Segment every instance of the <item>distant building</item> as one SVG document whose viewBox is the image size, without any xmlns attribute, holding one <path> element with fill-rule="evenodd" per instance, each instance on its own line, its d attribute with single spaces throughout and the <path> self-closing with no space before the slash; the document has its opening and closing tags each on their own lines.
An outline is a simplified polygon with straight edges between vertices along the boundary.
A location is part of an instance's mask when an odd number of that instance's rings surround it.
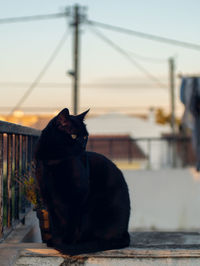
<svg viewBox="0 0 200 266">
<path fill-rule="evenodd" d="M 143 161 L 147 159 L 146 156 L 142 150 L 137 144 L 137 143 L 133 142 L 130 136 L 128 135 L 90 135 L 87 147 L 87 150 L 91 150 L 104 155 L 112 159 L 117 160 L 125 160 L 131 162 L 136 160 L 139 161 Z"/>
<path fill-rule="evenodd" d="M 163 133 L 169 133 L 171 129 L 169 125 L 160 125 L 156 124 L 152 111 L 149 119 L 144 119 L 136 117 L 132 117 L 124 114 L 116 113 L 112 113 L 90 118 L 86 118 L 86 122 L 87 128 L 90 134 L 91 141 L 89 141 L 88 149 L 96 150 L 97 152 L 101 151 L 108 156 L 119 160 L 121 154 L 121 159 L 128 159 L 131 161 L 135 160 L 141 162 L 140 167 L 146 167 L 150 163 L 153 168 L 158 168 L 167 166 L 169 159 L 168 144 L 164 141 L 161 142 L 157 141 L 153 141 L 149 142 L 149 139 L 154 138 L 158 138 L 162 137 Z M 93 147 L 91 146 L 93 141 Z"/>
</svg>

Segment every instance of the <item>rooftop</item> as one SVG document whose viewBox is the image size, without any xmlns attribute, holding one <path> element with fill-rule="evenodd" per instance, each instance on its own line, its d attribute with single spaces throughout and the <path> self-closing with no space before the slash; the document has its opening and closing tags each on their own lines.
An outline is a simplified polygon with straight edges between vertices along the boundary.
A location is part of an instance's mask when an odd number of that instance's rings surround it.
<svg viewBox="0 0 200 266">
<path fill-rule="evenodd" d="M 130 135 L 130 136 L 135 138 L 140 137 L 158 137 L 162 135 L 164 133 L 169 133 L 170 131 L 170 126 L 168 125 L 160 125 L 155 123 L 154 119 L 150 118 L 151 119 L 144 119 L 123 114 L 119 113 L 111 113 L 95 117 L 87 118 L 86 117 L 86 122 L 87 128 L 90 134 L 107 135 L 113 135 L 111 134 L 120 135 Z"/>
<path fill-rule="evenodd" d="M 45 244 L 41 243 L 22 242 L 18 243 L 14 238 L 0 245 L 1 266 L 7 266 L 12 265 L 19 266 L 26 265 L 34 266 L 38 265 L 43 266 L 49 265 L 50 266 L 79 265 L 127 265 L 125 266 L 134 265 L 140 266 L 151 265 L 155 266 L 160 265 L 200 265 L 200 232 L 136 232 L 131 234 L 131 242 L 130 247 L 117 250 L 112 250 L 90 254 L 84 254 L 76 256 L 66 256 L 51 248 L 47 248 Z M 18 231 L 22 232 L 23 228 L 18 227 Z"/>
</svg>

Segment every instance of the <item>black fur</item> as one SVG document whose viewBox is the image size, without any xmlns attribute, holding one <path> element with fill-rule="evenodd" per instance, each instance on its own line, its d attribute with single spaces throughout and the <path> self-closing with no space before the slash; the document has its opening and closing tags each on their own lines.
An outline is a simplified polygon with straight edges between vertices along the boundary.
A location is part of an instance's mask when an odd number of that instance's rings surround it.
<svg viewBox="0 0 200 266">
<path fill-rule="evenodd" d="M 57 116 L 53 118 L 42 132 L 38 145 L 36 153 L 36 175 L 43 201 L 49 212 L 52 237 L 47 244 L 54 247 L 66 254 L 73 255 L 110 249 L 122 248 L 129 245 L 128 225 L 130 212 L 130 203 L 127 185 L 121 172 L 112 162 L 103 155 L 92 152 L 85 151 L 88 134 L 86 127 L 83 121 L 87 111 L 80 115 L 76 116 L 70 115 L 68 109 L 63 109 Z"/>
</svg>

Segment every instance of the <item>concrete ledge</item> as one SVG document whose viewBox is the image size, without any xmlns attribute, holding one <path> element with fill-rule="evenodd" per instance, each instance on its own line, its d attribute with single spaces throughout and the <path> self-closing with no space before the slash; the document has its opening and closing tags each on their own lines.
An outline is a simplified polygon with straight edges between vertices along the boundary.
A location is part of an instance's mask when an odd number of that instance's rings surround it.
<svg viewBox="0 0 200 266">
<path fill-rule="evenodd" d="M 19 243 L 18 246 L 19 253 L 15 265 L 18 266 L 26 265 L 34 266 L 38 265 L 43 266 L 50 265 L 48 266 L 81 265 L 128 265 L 173 265 L 189 265 L 194 266 L 200 265 L 200 246 L 193 246 L 188 249 L 180 246 L 175 248 L 159 248 L 159 246 L 150 248 L 143 246 L 138 247 L 140 248 L 132 247 L 128 248 L 119 250 L 113 250 L 101 252 L 93 254 L 86 254 L 72 257 L 60 254 L 59 252 L 53 249 L 46 248 L 44 244 Z M 17 247 L 15 245 L 11 245 L 6 247 L 10 249 L 14 249 Z"/>
<path fill-rule="evenodd" d="M 47 247 L 45 244 L 41 243 L 38 230 L 38 221 L 34 218 L 35 215 L 32 211 L 27 218 L 26 225 L 19 225 L 1 245 L 0 243 L 0 265 L 3 266 L 37 266 L 54 266 L 77 265 L 108 265 L 112 266 L 121 265 L 151 266 L 164 265 L 186 265 L 195 266 L 200 265 L 200 232 L 137 232 L 131 233 L 131 243 L 129 248 L 117 250 L 112 250 L 90 254 L 85 254 L 77 256 L 66 256 L 53 249 Z M 37 243 L 30 242 L 35 240 Z"/>
<path fill-rule="evenodd" d="M 113 250 L 89 254 L 85 254 L 77 256 L 66 256 L 53 249 L 47 248 L 45 244 L 39 243 L 18 243 L 20 244 L 9 243 L 1 244 L 0 249 L 15 250 L 17 247 L 18 253 L 17 258 L 14 265 L 18 266 L 27 265 L 34 266 L 38 265 L 43 266 L 47 265 L 52 266 L 79 265 L 108 265 L 112 266 L 117 265 L 138 265 L 136 266 L 145 265 L 186 265 L 195 266 L 200 265 L 200 234 L 194 232 L 190 233 L 182 232 L 143 232 L 139 233 L 137 232 L 131 234 L 131 247 L 119 250 Z"/>
<path fill-rule="evenodd" d="M 149 248 L 143 247 L 137 248 L 131 247 L 123 249 L 116 250 L 112 250 L 101 252 L 96 253 L 86 254 L 75 256 L 67 256 L 62 254 L 55 249 L 47 248 L 45 244 L 31 243 L 21 243 L 17 245 L 17 248 L 20 252 L 20 256 L 30 257 L 28 256 L 37 257 L 37 256 L 44 257 L 49 257 L 77 258 L 84 259 L 92 257 L 97 258 L 148 258 L 166 258 L 173 257 L 178 258 L 182 257 L 187 258 L 192 258 L 196 257 L 200 258 L 200 246 L 191 248 L 173 248 L 175 247 L 165 249 L 157 247 L 153 248 Z M 2 244 L 0 250 L 4 248 L 5 249 L 16 249 L 16 245 L 8 244 Z"/>
<path fill-rule="evenodd" d="M 36 232 L 33 238 L 37 238 L 41 243 L 41 239 L 40 232 L 38 232 L 39 226 L 38 221 L 36 218 L 36 213 L 32 211 L 29 211 L 31 212 L 27 214 L 25 221 L 26 221 L 25 225 L 21 224 L 21 223 L 16 226 L 16 227 L 10 234 L 3 243 L 0 243 L 0 266 L 9 266 L 14 265 L 14 264 L 16 260 L 19 256 L 19 254 L 22 249 L 22 248 L 19 243 L 24 242 L 24 241 L 30 233 L 31 232 L 35 231 Z M 32 243 L 33 246 L 38 243 Z M 24 249 L 26 244 L 24 243 Z"/>
</svg>

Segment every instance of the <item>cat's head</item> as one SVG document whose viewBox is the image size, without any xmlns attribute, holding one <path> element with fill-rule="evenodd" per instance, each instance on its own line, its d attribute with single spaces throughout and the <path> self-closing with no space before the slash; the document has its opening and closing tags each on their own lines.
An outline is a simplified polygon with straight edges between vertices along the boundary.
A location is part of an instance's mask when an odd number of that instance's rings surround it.
<svg viewBox="0 0 200 266">
<path fill-rule="evenodd" d="M 58 115 L 52 119 L 42 133 L 44 142 L 46 143 L 46 149 L 51 153 L 53 152 L 55 156 L 76 155 L 80 153 L 85 150 L 88 138 L 88 133 L 86 127 L 84 123 L 84 119 L 89 110 L 86 111 L 78 115 L 70 115 L 69 110 L 65 107 Z"/>
</svg>

